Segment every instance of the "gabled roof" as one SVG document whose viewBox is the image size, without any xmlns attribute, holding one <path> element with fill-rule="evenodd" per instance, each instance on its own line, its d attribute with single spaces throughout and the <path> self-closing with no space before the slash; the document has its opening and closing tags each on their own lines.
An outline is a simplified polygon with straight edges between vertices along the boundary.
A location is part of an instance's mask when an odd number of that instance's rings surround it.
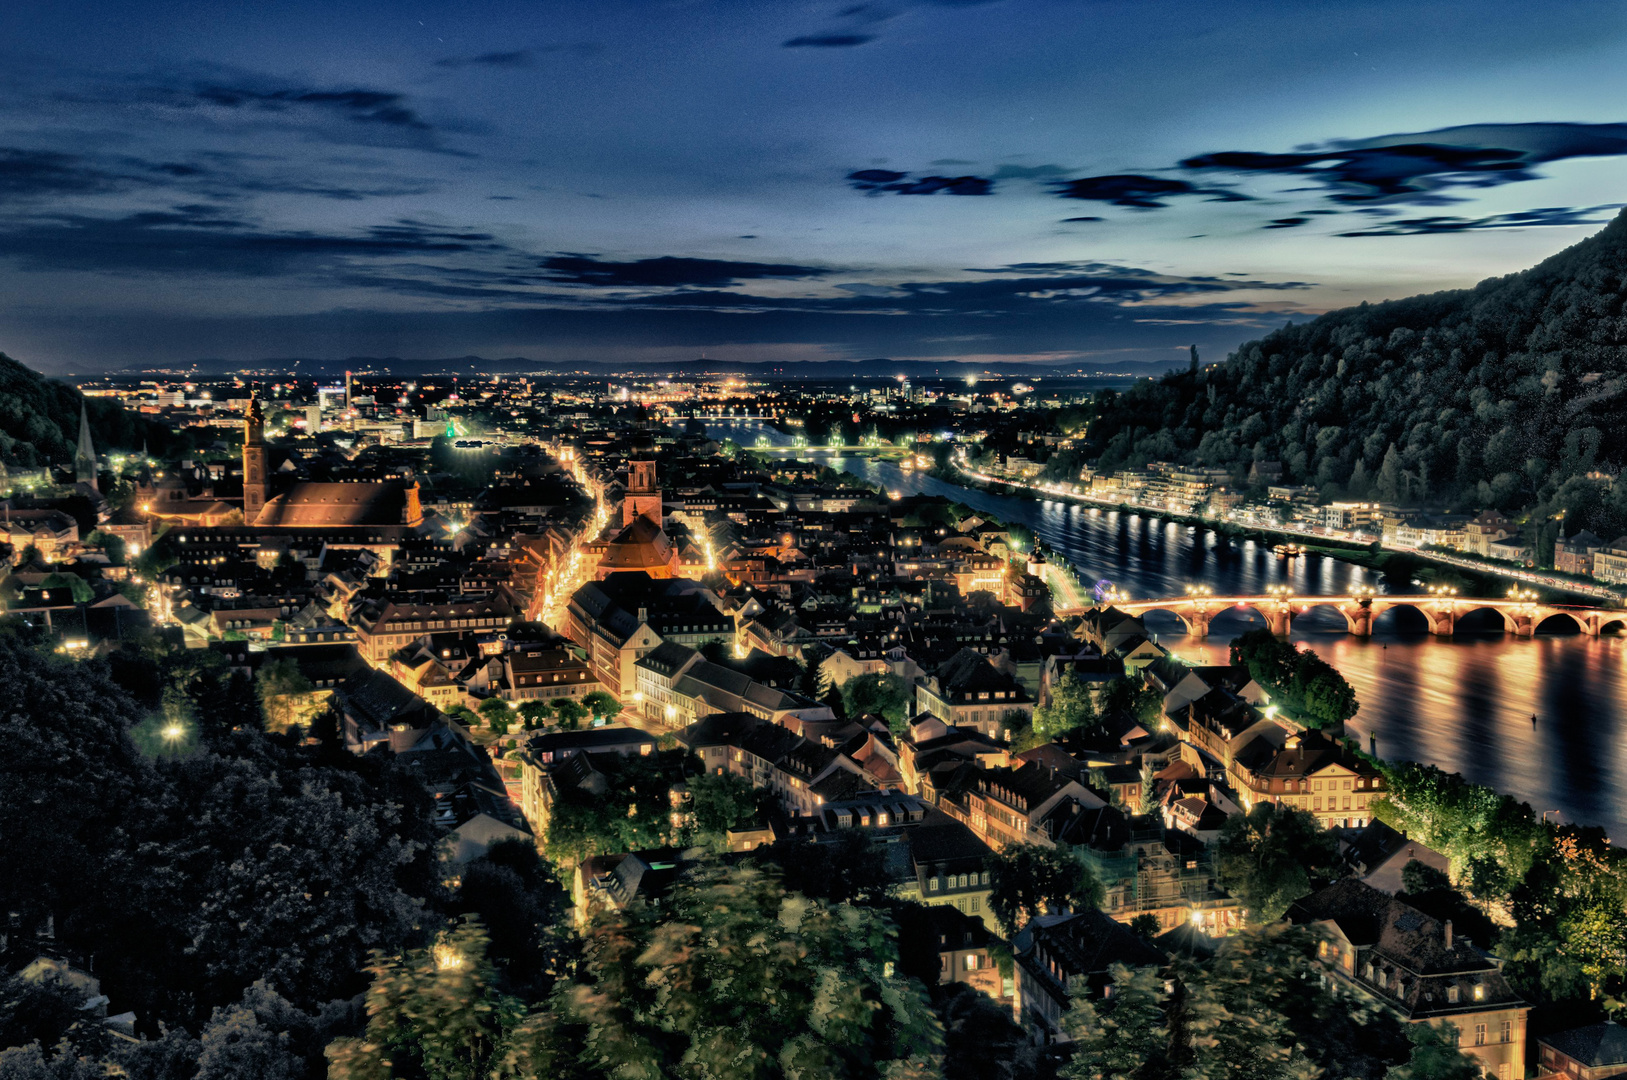
<svg viewBox="0 0 1627 1080">
<path fill-rule="evenodd" d="M 1604 1022 L 1583 1027 L 1556 1032 L 1538 1037 L 1538 1042 L 1549 1047 L 1589 1068 L 1627 1066 L 1627 1028 L 1613 1022 Z"/>
</svg>

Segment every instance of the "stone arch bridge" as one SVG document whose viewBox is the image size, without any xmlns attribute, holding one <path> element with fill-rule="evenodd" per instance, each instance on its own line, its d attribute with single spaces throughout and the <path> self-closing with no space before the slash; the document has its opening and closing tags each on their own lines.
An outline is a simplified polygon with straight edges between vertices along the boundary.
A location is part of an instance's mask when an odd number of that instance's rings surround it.
<svg viewBox="0 0 1627 1080">
<path fill-rule="evenodd" d="M 1115 603 L 1116 609 L 1137 617 L 1152 611 L 1166 611 L 1180 618 L 1190 639 L 1206 639 L 1211 621 L 1226 610 L 1245 609 L 1259 613 L 1273 633 L 1286 637 L 1294 617 L 1316 608 L 1330 608 L 1344 617 L 1349 634 L 1364 637 L 1371 635 L 1375 618 L 1394 608 L 1412 608 L 1425 618 L 1430 635 L 1451 636 L 1459 619 L 1474 612 L 1492 611 L 1500 618 L 1506 631 L 1524 639 L 1534 635 L 1538 627 L 1554 617 L 1570 621 L 1585 635 L 1594 636 L 1611 629 L 1627 629 L 1627 611 L 1619 609 L 1549 604 L 1520 599 L 1488 599 L 1419 595 L 1376 594 L 1356 596 L 1202 596 Z"/>
</svg>

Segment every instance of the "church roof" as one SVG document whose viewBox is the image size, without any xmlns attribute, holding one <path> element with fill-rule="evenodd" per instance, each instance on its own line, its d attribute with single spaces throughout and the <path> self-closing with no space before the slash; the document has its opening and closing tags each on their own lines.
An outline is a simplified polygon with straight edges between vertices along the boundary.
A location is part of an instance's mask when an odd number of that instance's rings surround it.
<svg viewBox="0 0 1627 1080">
<path fill-rule="evenodd" d="M 372 526 L 409 526 L 418 524 L 413 518 L 421 518 L 414 490 L 400 481 L 354 483 L 301 482 L 267 501 L 255 522 L 262 526 L 318 528 Z"/>
<path fill-rule="evenodd" d="M 641 515 L 619 532 L 610 542 L 600 561 L 601 570 L 639 570 L 671 566 L 675 555 L 671 541 L 652 518 Z"/>
</svg>

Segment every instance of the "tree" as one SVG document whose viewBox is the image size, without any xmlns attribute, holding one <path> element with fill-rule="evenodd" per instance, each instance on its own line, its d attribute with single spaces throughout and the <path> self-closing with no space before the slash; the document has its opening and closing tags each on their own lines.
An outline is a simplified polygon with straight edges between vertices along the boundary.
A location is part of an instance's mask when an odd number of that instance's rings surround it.
<svg viewBox="0 0 1627 1080">
<path fill-rule="evenodd" d="M 894 733 L 901 733 L 908 721 L 911 698 L 909 685 L 900 677 L 889 672 L 861 674 L 848 679 L 841 687 L 842 698 L 847 715 L 853 719 L 865 713 L 882 717 Z"/>
<path fill-rule="evenodd" d="M 1163 980 L 1155 968 L 1132 969 L 1117 963 L 1108 970 L 1113 989 L 1112 998 L 1099 1004 L 1092 1002 L 1079 986 L 1074 1005 L 1063 1017 L 1064 1029 L 1074 1042 L 1074 1054 L 1058 1072 L 1059 1080 L 1150 1080 L 1163 1075 L 1167 1064 L 1170 1030 L 1165 1017 Z"/>
<path fill-rule="evenodd" d="M 530 841 L 514 839 L 496 842 L 483 856 L 464 865 L 452 910 L 457 913 L 476 915 L 489 936 L 487 954 L 505 976 L 509 987 L 532 1000 L 543 998 L 552 988 L 556 971 L 562 970 L 568 927 L 560 924 L 568 898 Z"/>
<path fill-rule="evenodd" d="M 1158 806 L 1157 784 L 1152 762 L 1148 756 L 1143 755 L 1139 778 L 1139 795 L 1134 812 L 1139 815 L 1148 815 L 1154 813 Z"/>
<path fill-rule="evenodd" d="M 505 734 L 512 719 L 514 710 L 510 708 L 509 703 L 499 698 L 493 697 L 482 702 L 477 710 L 481 718 L 498 734 Z"/>
<path fill-rule="evenodd" d="M 581 703 L 597 720 L 607 722 L 615 718 L 621 710 L 620 704 L 615 697 L 602 690 L 595 690 L 584 697 Z"/>
<path fill-rule="evenodd" d="M 315 688 L 294 659 L 268 660 L 261 666 L 255 677 L 255 689 L 261 708 L 266 731 L 285 732 L 295 724 L 305 722 L 314 707 L 319 707 L 319 703 L 310 701 L 308 696 Z"/>
<path fill-rule="evenodd" d="M 603 791 L 597 792 L 581 787 L 563 788 L 552 807 L 544 839 L 544 850 L 558 872 L 566 872 L 582 859 L 601 854 L 637 851 L 662 846 L 672 837 L 671 781 L 667 770 L 675 765 L 669 754 L 651 756 L 633 756 L 594 763 L 604 778 Z"/>
<path fill-rule="evenodd" d="M 1148 913 L 1144 913 L 1134 917 L 1129 924 L 1131 929 L 1143 937 L 1150 939 L 1159 935 L 1162 931 L 1162 926 L 1157 916 Z"/>
<path fill-rule="evenodd" d="M 504 1076 L 643 1077 L 927 1077 L 940 1069 L 944 1034 L 921 985 L 893 974 L 898 957 L 892 924 L 872 910 L 787 893 L 777 875 L 755 867 L 705 867 L 676 882 L 661 906 L 643 905 L 603 914 L 587 928 L 575 985 L 560 987 L 547 1008 L 513 1031 Z"/>
<path fill-rule="evenodd" d="M 388 761 L 269 741 L 254 725 L 212 733 L 185 757 L 144 758 L 130 736 L 144 722 L 143 711 L 108 679 L 103 668 L 39 655 L 0 636 L 0 698 L 10 703 L 0 715 L 0 793 L 29 792 L 28 798 L 0 798 L 0 901 L 27 928 L 53 914 L 63 946 L 95 956 L 104 991 L 148 1021 L 200 1029 L 216 1008 L 236 1002 L 260 978 L 301 1008 L 353 994 L 360 989 L 359 969 L 371 947 L 396 948 L 422 923 L 423 902 L 439 895 L 434 805 L 421 783 Z M 191 706 L 182 681 L 165 689 Z M 246 682 L 232 685 L 257 709 Z"/>
<path fill-rule="evenodd" d="M 1013 1021 L 1010 1009 L 1002 1007 L 984 993 L 957 981 L 940 991 L 938 1010 L 945 1028 L 943 1063 L 943 1080 L 1028 1080 L 1038 1074 L 1038 1052 L 1026 1032 Z M 937 961 L 935 941 L 932 950 L 932 960 Z"/>
<path fill-rule="evenodd" d="M 560 698 L 551 703 L 560 728 L 567 731 L 577 730 L 588 717 L 588 710 L 581 704 L 569 698 Z"/>
<path fill-rule="evenodd" d="M 1230 653 L 1233 665 L 1245 668 L 1253 679 L 1275 696 L 1310 727 L 1336 726 L 1355 715 L 1359 707 L 1354 691 L 1340 673 L 1311 650 L 1300 650 L 1290 642 L 1278 638 L 1267 629 L 1247 632 L 1232 641 Z"/>
<path fill-rule="evenodd" d="M 432 1080 L 484 1080 L 510 1049 L 507 1042 L 525 1015 L 521 1002 L 498 991 L 496 971 L 487 957 L 487 938 L 477 919 L 470 918 L 440 934 L 433 945 L 392 956 L 376 955 L 369 969 L 373 979 L 367 993 L 368 1026 L 363 1037 L 339 1039 L 328 1046 L 329 1076 L 335 1080 L 382 1080 L 394 1076 L 422 1076 Z"/>
<path fill-rule="evenodd" d="M 1098 725 L 1101 718 L 1097 710 L 1090 685 L 1069 671 L 1052 689 L 1050 701 L 1034 710 L 1032 725 L 1034 734 L 1046 742 L 1069 732 L 1082 729 L 1089 731 Z"/>
<path fill-rule="evenodd" d="M 1472 1058 L 1461 1052 L 1457 1047 L 1458 1033 L 1456 1027 L 1448 1022 L 1437 1027 L 1426 1023 L 1408 1025 L 1407 1033 L 1412 1045 L 1408 1061 L 1389 1070 L 1385 1080 L 1477 1080 L 1484 1074 L 1481 1066 Z"/>
<path fill-rule="evenodd" d="M 999 853 L 990 863 L 991 885 L 989 906 L 1007 937 L 1012 936 L 1037 914 L 1100 907 L 1105 891 L 1087 865 L 1065 847 L 1047 848 L 1024 844 L 1010 847 Z"/>
<path fill-rule="evenodd" d="M 1259 802 L 1245 815 L 1234 815 L 1226 821 L 1216 846 L 1216 882 L 1244 902 L 1251 925 L 1266 925 L 1280 919 L 1293 901 L 1309 893 L 1324 880 L 1339 858 L 1338 842 L 1333 833 L 1322 828 L 1313 815 L 1296 808 Z"/>
<path fill-rule="evenodd" d="M 529 700 L 521 703 L 518 712 L 526 728 L 531 729 L 546 725 L 554 718 L 555 713 L 550 704 L 543 701 Z"/>
<path fill-rule="evenodd" d="M 757 817 L 758 795 L 750 782 L 731 772 L 725 771 L 720 773 L 701 773 L 687 780 L 691 826 L 700 841 L 718 851 L 726 848 L 726 832 L 747 823 Z"/>
</svg>

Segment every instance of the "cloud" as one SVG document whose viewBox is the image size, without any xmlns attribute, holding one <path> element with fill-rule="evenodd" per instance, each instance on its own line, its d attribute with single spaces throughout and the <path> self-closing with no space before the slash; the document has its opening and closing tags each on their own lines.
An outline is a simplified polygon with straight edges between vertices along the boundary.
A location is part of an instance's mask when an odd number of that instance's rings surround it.
<svg viewBox="0 0 1627 1080">
<path fill-rule="evenodd" d="M 435 62 L 437 67 L 455 69 L 470 67 L 511 68 L 524 68 L 532 66 L 536 53 L 528 49 L 520 50 L 489 52 L 473 56 L 461 57 L 446 57 Z"/>
<path fill-rule="evenodd" d="M 119 185 L 118 178 L 88 164 L 81 158 L 66 154 L 15 148 L 0 148 L 0 198 L 12 198 L 83 193 L 111 190 Z"/>
<path fill-rule="evenodd" d="M 830 273 L 830 269 L 804 266 L 665 256 L 626 262 L 599 261 L 595 256 L 573 253 L 563 253 L 542 260 L 539 265 L 547 271 L 546 280 L 573 284 L 630 288 L 673 287 L 715 287 L 746 280 L 808 278 Z"/>
<path fill-rule="evenodd" d="M 271 277 L 336 265 L 348 259 L 421 255 L 490 254 L 507 250 L 489 234 L 446 229 L 404 219 L 346 234 L 291 230 L 266 230 L 217 206 L 185 204 L 161 211 L 141 211 L 114 218 L 64 214 L 0 227 L 0 257 L 16 259 L 23 269 L 88 271 L 98 273 L 167 272 L 181 275 L 218 274 L 247 277 Z"/>
<path fill-rule="evenodd" d="M 903 195 L 931 195 L 941 193 L 960 196 L 981 196 L 993 194 L 993 184 L 991 180 L 975 176 L 944 177 L 935 175 L 909 179 L 908 174 L 885 169 L 867 169 L 848 173 L 847 178 L 853 188 L 874 195 L 889 193 Z"/>
<path fill-rule="evenodd" d="M 365 89 L 323 90 L 286 88 L 266 89 L 218 84 L 209 84 L 197 87 L 197 97 L 207 103 L 228 108 L 252 108 L 279 112 L 302 106 L 330 112 L 357 123 L 427 130 L 432 126 L 404 104 L 405 94 Z"/>
<path fill-rule="evenodd" d="M 1448 234 L 1470 231 L 1542 227 L 1590 226 L 1608 223 L 1611 216 L 1608 212 L 1620 209 L 1624 204 L 1605 204 L 1586 208 L 1552 207 L 1473 218 L 1441 216 L 1396 219 L 1364 229 L 1336 234 L 1342 237 L 1368 237 Z"/>
<path fill-rule="evenodd" d="M 534 67 L 539 57 L 547 55 L 567 55 L 581 57 L 597 55 L 605 49 L 603 45 L 590 42 L 559 43 L 512 50 L 488 52 L 469 56 L 451 56 L 435 61 L 435 66 L 445 69 L 483 68 L 502 69 L 522 69 Z"/>
<path fill-rule="evenodd" d="M 1019 179 L 1050 179 L 1065 176 L 1073 170 L 1063 166 L 1051 164 L 1044 164 L 1033 166 L 1003 164 L 992 175 L 992 180 Z"/>
<path fill-rule="evenodd" d="M 875 40 L 875 35 L 854 33 L 830 33 L 799 36 L 783 42 L 783 48 L 846 48 L 859 46 Z"/>
<path fill-rule="evenodd" d="M 1293 216 L 1273 220 L 1262 228 L 1269 229 L 1281 229 L 1298 227 L 1308 222 L 1309 218 L 1301 216 Z"/>
<path fill-rule="evenodd" d="M 1627 155 L 1627 124 L 1526 123 L 1465 125 L 1416 133 L 1394 134 L 1359 140 L 1340 140 L 1283 153 L 1227 151 L 1199 155 L 1180 162 L 1186 169 L 1244 174 L 1280 174 L 1312 177 L 1334 202 L 1345 204 L 1407 203 L 1417 205 L 1440 205 L 1462 200 L 1447 193 L 1453 188 L 1485 188 L 1537 179 L 1536 165 L 1573 158 Z"/>
<path fill-rule="evenodd" d="M 1052 190 L 1062 198 L 1105 202 L 1114 205 L 1138 209 L 1154 209 L 1167 207 L 1166 199 L 1174 196 L 1203 195 L 1214 201 L 1247 201 L 1248 197 L 1224 188 L 1201 187 L 1180 179 L 1131 174 L 1120 174 L 1082 178 L 1057 183 Z"/>
</svg>

